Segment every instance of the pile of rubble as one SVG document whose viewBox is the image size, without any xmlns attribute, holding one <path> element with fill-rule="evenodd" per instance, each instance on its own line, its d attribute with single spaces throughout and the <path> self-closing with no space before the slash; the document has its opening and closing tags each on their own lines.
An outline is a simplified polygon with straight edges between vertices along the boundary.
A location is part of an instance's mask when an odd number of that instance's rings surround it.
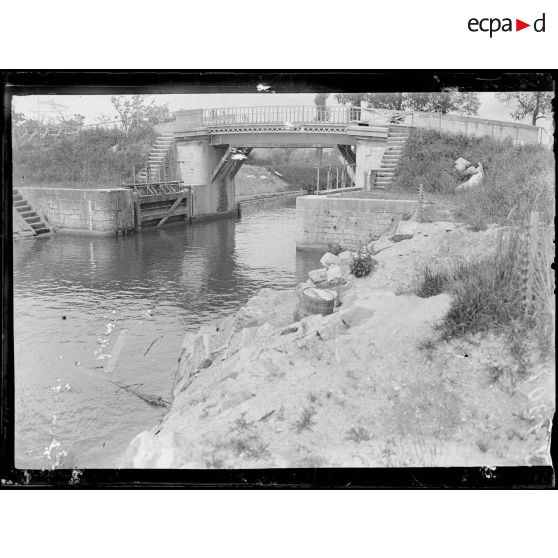
<svg viewBox="0 0 558 558">
<path fill-rule="evenodd" d="M 330 289 L 337 290 L 338 287 L 345 285 L 350 278 L 354 278 L 351 272 L 351 265 L 354 260 L 359 254 L 357 251 L 343 251 L 337 255 L 329 251 L 319 260 L 323 267 L 308 272 L 309 280 L 298 288 L 305 288 L 309 286 L 313 286 L 324 289 Z M 366 252 L 373 256 L 401 241 L 411 239 L 417 233 L 418 222 L 413 220 L 407 220 L 398 222 L 394 229 L 388 232 L 378 239 L 371 242 L 366 246 Z"/>
<path fill-rule="evenodd" d="M 461 191 L 469 189 L 482 184 L 484 180 L 484 170 L 481 162 L 478 162 L 477 167 L 473 166 L 471 162 L 461 157 L 455 161 L 454 167 L 456 172 L 463 177 L 469 176 L 470 178 L 455 188 L 457 191 Z"/>
</svg>

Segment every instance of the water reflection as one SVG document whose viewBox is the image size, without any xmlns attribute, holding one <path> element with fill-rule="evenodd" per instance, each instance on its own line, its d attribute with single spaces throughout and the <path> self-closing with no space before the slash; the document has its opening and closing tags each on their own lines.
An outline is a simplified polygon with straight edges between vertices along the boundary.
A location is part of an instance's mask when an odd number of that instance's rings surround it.
<svg viewBox="0 0 558 558">
<path fill-rule="evenodd" d="M 170 388 L 170 372 L 174 367 L 184 332 L 233 311 L 263 287 L 287 288 L 304 279 L 308 270 L 316 266 L 319 254 L 297 253 L 294 246 L 295 216 L 293 202 L 272 208 L 258 207 L 245 212 L 240 220 L 230 219 L 190 225 L 180 223 L 168 226 L 163 230 L 149 229 L 127 237 L 87 237 L 60 235 L 15 242 L 14 248 L 14 323 L 16 382 L 16 464 L 20 467 L 50 467 L 57 464 L 74 467 L 113 467 L 122 450 L 136 433 L 155 424 L 162 417 L 162 410 L 148 405 L 106 381 L 103 367 L 108 361 L 102 355 L 111 354 L 121 330 L 128 330 L 125 344 L 111 378 L 126 383 L 140 383 L 146 392 L 167 396 Z"/>
</svg>

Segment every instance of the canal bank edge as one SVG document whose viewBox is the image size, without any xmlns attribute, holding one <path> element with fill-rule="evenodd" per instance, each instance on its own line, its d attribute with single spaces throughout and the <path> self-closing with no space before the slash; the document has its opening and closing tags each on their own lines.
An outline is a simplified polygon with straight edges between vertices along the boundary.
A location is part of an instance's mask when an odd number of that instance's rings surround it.
<svg viewBox="0 0 558 558">
<path fill-rule="evenodd" d="M 358 279 L 345 272 L 347 283 L 337 287 L 341 304 L 330 316 L 313 315 L 293 323 L 300 288 L 281 291 L 264 289 L 235 314 L 185 336 L 174 377 L 173 406 L 157 427 L 141 433 L 131 442 L 121 462 L 124 467 L 157 468 L 371 467 L 408 466 L 467 466 L 524 465 L 548 441 L 545 429 L 534 431 L 515 414 L 526 403 L 532 386 L 523 380 L 512 393 L 500 384 L 487 385 L 486 368 L 497 357 L 504 367 L 510 359 L 504 340 L 494 334 L 438 343 L 435 351 L 424 351 L 451 304 L 451 296 L 444 294 L 422 299 L 410 293 L 419 268 L 426 264 L 440 264 L 457 255 L 473 257 L 496 247 L 496 228 L 475 232 L 453 223 L 420 223 L 413 238 L 396 243 L 375 255 L 379 268 L 368 277 Z M 551 364 L 538 363 L 548 377 L 552 377 Z M 554 403 L 548 395 L 546 403 L 552 414 Z M 487 440 L 487 431 L 498 434 Z"/>
</svg>

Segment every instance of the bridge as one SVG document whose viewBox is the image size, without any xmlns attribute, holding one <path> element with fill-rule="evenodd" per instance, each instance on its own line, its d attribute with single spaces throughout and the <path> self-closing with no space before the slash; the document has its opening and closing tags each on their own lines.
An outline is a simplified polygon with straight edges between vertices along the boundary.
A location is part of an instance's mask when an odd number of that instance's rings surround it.
<svg viewBox="0 0 558 558">
<path fill-rule="evenodd" d="M 234 178 L 253 148 L 316 148 L 320 154 L 322 148 L 338 148 L 342 171 L 334 182 L 353 189 L 361 189 L 373 185 L 386 149 L 397 149 L 388 145 L 388 137 L 399 129 L 406 130 L 401 124 L 407 113 L 390 113 L 353 107 L 280 106 L 248 107 L 186 110 L 175 112 L 175 120 L 161 132 L 144 168 L 137 176 L 137 188 L 141 187 L 146 192 L 157 188 L 156 184 L 195 185 L 190 198 L 192 218 L 199 218 L 229 214 L 236 211 Z M 406 137 L 406 132 L 398 135 Z"/>
<path fill-rule="evenodd" d="M 367 108 L 342 106 L 330 107 L 314 106 L 262 106 L 184 110 L 175 112 L 175 120 L 162 128 L 144 169 L 138 174 L 136 187 L 145 205 L 150 202 L 160 203 L 157 194 L 164 194 L 164 203 L 169 204 L 173 198 L 173 192 L 179 193 L 189 187 L 189 195 L 185 197 L 181 205 L 172 203 L 171 210 L 196 218 L 223 216 L 236 212 L 234 179 L 242 165 L 254 148 L 316 148 L 319 156 L 322 148 L 337 148 L 342 168 L 333 181 L 328 173 L 327 185 L 334 184 L 349 189 L 387 188 L 392 182 L 410 127 L 425 127 L 480 136 L 511 138 L 514 143 L 541 143 L 542 133 L 540 128 L 523 124 L 441 114 L 397 111 L 385 111 Z"/>
</svg>

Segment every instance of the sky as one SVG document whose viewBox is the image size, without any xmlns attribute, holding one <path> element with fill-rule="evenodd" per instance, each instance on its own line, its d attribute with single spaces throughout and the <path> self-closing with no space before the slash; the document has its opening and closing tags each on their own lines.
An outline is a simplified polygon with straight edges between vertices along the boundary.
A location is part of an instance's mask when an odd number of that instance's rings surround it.
<svg viewBox="0 0 558 558">
<path fill-rule="evenodd" d="M 94 124 L 105 116 L 112 120 L 118 116 L 110 100 L 110 95 L 30 95 L 13 97 L 13 104 L 15 111 L 24 113 L 28 117 L 37 118 L 37 111 L 45 117 L 49 116 L 56 116 L 57 109 L 65 116 L 71 116 L 78 113 L 86 117 L 85 124 Z M 168 104 L 171 111 L 182 109 L 255 106 L 313 105 L 314 93 L 268 94 L 244 94 L 172 94 L 150 95 L 149 99 L 154 100 L 156 104 Z M 497 101 L 494 93 L 479 93 L 481 104 L 478 116 L 489 119 L 511 121 L 508 108 Z M 551 119 L 540 119 L 538 125 L 551 130 Z M 332 94 L 328 100 L 328 104 L 335 104 Z M 53 101 L 60 106 L 54 107 L 48 103 Z M 527 117 L 523 122 L 531 123 Z"/>
</svg>

